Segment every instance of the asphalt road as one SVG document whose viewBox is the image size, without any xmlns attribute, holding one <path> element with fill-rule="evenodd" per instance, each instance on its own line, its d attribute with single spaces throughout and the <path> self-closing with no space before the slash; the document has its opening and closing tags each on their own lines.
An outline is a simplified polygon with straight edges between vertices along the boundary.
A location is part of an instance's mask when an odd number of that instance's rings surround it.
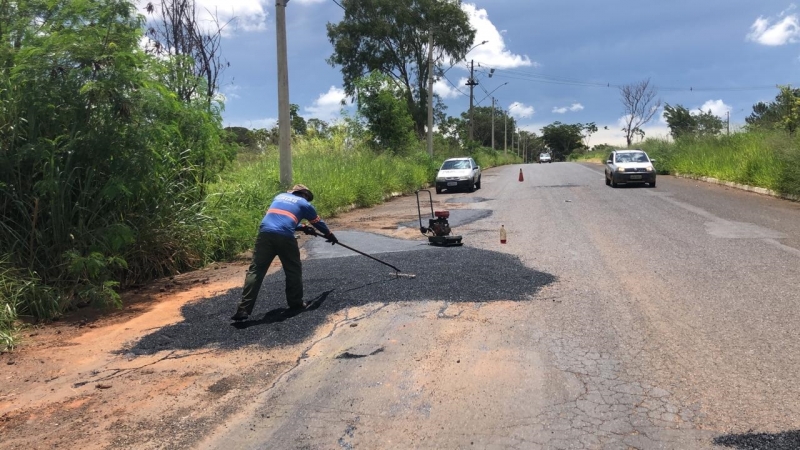
<svg viewBox="0 0 800 450">
<path fill-rule="evenodd" d="M 131 352 L 208 346 L 277 345 L 309 341 L 297 364 L 201 443 L 200 448 L 356 449 L 375 448 L 752 449 L 800 449 L 800 205 L 688 180 L 660 177 L 658 187 L 607 188 L 604 184 L 601 166 L 557 163 L 499 168 L 485 171 L 480 192 L 437 195 L 437 200 L 481 211 L 456 229 L 466 244 L 462 249 L 431 249 L 348 233 L 348 243 L 418 275 L 416 279 L 392 279 L 389 269 L 362 258 L 311 247 L 304 268 L 307 299 L 316 301 L 313 309 L 295 317 L 282 310 L 282 273 L 267 278 L 256 312 L 265 316 L 234 328 L 224 322 L 236 301 L 237 292 L 186 307 L 184 322 L 146 337 Z M 500 224 L 508 230 L 508 245 L 499 244 Z M 324 335 L 310 338 L 324 323 L 329 325 Z M 520 167 L 524 170 L 525 182 L 517 182 Z"/>
</svg>

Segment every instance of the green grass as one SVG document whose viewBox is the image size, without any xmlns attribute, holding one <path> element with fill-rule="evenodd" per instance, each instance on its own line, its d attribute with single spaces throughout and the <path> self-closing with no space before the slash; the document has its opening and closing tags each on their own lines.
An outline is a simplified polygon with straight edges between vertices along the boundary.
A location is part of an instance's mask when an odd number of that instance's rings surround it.
<svg viewBox="0 0 800 450">
<path fill-rule="evenodd" d="M 580 162 L 588 162 L 603 163 L 607 155 L 605 153 L 597 152 L 586 152 L 588 153 L 575 154 L 571 154 L 568 159 L 569 161 Z"/>
<path fill-rule="evenodd" d="M 292 150 L 293 182 L 307 185 L 314 193 L 315 199 L 313 203 L 323 218 L 328 218 L 348 209 L 359 207 L 369 207 L 380 203 L 393 194 L 412 192 L 431 183 L 441 162 L 448 157 L 466 155 L 437 150 L 432 160 L 424 151 L 408 156 L 399 156 L 377 153 L 363 146 L 347 147 L 345 140 L 335 136 L 331 139 L 299 139 L 294 142 Z M 257 227 L 273 197 L 282 190 L 279 181 L 279 162 L 276 148 L 269 148 L 266 153 L 259 155 L 247 154 L 240 157 L 232 169 L 223 174 L 218 182 L 210 186 L 207 213 L 221 225 L 215 232 L 216 258 L 228 258 L 251 247 Z M 518 157 L 484 149 L 477 149 L 472 156 L 483 169 L 519 161 Z"/>
<path fill-rule="evenodd" d="M 648 152 L 651 158 L 657 159 L 656 165 L 660 172 L 712 177 L 717 179 L 766 188 L 785 194 L 800 195 L 800 138 L 781 132 L 747 132 L 725 136 L 703 137 L 682 139 L 677 142 L 649 139 L 637 146 Z"/>
</svg>

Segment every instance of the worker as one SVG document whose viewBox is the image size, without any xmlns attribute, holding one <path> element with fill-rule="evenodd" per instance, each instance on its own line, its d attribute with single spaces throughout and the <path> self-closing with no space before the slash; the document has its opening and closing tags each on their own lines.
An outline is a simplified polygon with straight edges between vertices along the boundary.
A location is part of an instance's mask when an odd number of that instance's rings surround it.
<svg viewBox="0 0 800 450">
<path fill-rule="evenodd" d="M 318 215 L 315 209 L 310 203 L 315 196 L 305 185 L 297 184 L 290 190 L 275 197 L 261 222 L 255 244 L 252 262 L 246 274 L 241 300 L 235 313 L 230 320 L 237 321 L 246 320 L 252 312 L 263 280 L 270 265 L 276 255 L 280 259 L 286 278 L 286 285 L 285 289 L 287 302 L 291 309 L 302 310 L 308 306 L 303 300 L 302 269 L 299 247 L 294 233 L 300 231 L 310 235 L 315 234 L 314 228 L 320 231 L 331 245 L 338 243 L 337 239 Z M 301 220 L 305 220 L 315 228 L 302 224 Z"/>
</svg>

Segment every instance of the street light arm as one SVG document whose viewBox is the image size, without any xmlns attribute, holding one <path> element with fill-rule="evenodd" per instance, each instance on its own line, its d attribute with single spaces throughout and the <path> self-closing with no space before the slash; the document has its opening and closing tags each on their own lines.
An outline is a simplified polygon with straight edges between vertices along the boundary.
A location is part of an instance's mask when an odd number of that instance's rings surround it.
<svg viewBox="0 0 800 450">
<path fill-rule="evenodd" d="M 465 58 L 467 54 L 468 54 L 473 50 L 479 46 L 483 45 L 489 42 L 488 40 L 485 40 L 475 45 L 471 48 L 465 53 Z M 454 63 L 443 72 L 442 71 L 442 75 L 446 74 L 449 70 L 453 68 L 456 64 L 464 60 L 462 59 Z"/>
</svg>

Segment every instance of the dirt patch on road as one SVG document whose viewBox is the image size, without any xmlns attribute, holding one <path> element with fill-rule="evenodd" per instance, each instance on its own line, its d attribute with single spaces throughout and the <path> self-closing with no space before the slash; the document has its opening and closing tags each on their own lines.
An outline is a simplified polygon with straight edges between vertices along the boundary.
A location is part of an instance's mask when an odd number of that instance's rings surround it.
<svg viewBox="0 0 800 450">
<path fill-rule="evenodd" d="M 29 327 L 23 335 L 22 344 L 15 352 L 0 354 L 0 422 L 1 448 L 184 448 L 194 442 L 252 398 L 271 386 L 279 376 L 296 365 L 306 343 L 269 348 L 245 347 L 231 351 L 212 348 L 160 352 L 153 354 L 130 353 L 131 344 L 154 331 L 183 321 L 182 308 L 188 304 L 217 297 L 222 293 L 241 288 L 248 261 L 248 256 L 234 262 L 211 265 L 201 270 L 161 280 L 123 295 L 124 308 L 111 312 L 81 310 L 53 324 Z M 399 238 L 424 240 L 418 229 L 397 226 L 418 219 L 416 198 L 405 196 L 371 209 L 355 210 L 328 221 L 332 228 L 367 231 Z M 445 209 L 443 203 L 450 195 L 434 196 L 434 209 Z M 312 342 L 318 334 L 329 332 L 324 323 L 309 337 Z M 277 260 L 269 272 L 279 270 Z M 461 205 L 448 204 L 446 209 L 455 209 Z"/>
</svg>

